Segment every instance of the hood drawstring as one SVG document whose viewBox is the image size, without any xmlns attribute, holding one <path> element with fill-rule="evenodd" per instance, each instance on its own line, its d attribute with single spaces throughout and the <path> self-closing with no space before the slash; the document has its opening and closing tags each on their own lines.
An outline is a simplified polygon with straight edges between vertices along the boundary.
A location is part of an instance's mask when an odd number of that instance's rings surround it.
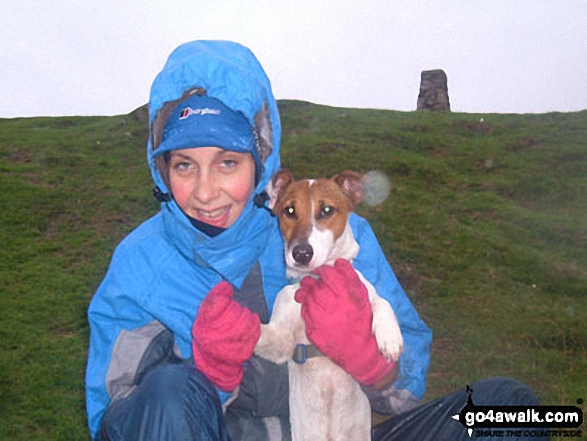
<svg viewBox="0 0 587 441">
<path fill-rule="evenodd" d="M 266 205 L 265 206 L 266 202 L 270 199 L 270 197 L 266 191 L 262 191 L 264 192 L 258 194 L 254 196 L 253 201 L 255 206 L 261 209 L 264 209 L 269 212 L 272 217 L 276 216 L 270 208 Z"/>
<path fill-rule="evenodd" d="M 158 201 L 162 203 L 164 202 L 168 202 L 172 199 L 168 193 L 164 193 L 157 185 L 153 189 L 153 195 Z"/>
<path fill-rule="evenodd" d="M 269 212 L 272 217 L 275 217 L 275 215 L 271 209 L 265 204 L 270 198 L 267 192 L 263 191 L 263 192 L 258 194 L 254 196 L 253 200 L 254 204 L 257 208 L 264 209 Z M 168 193 L 164 193 L 157 185 L 153 189 L 153 196 L 160 202 L 168 202 L 172 199 Z"/>
</svg>

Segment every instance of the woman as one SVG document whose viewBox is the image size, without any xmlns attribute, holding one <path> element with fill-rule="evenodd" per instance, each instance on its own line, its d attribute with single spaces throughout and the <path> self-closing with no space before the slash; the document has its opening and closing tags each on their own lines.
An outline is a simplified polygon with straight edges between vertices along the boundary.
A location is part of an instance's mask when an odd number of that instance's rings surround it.
<svg viewBox="0 0 587 441">
<path fill-rule="evenodd" d="M 276 220 L 265 206 L 264 190 L 273 174 L 280 169 L 279 151 L 281 130 L 277 107 L 269 82 L 259 62 L 249 50 L 232 42 L 198 41 L 182 45 L 174 51 L 152 85 L 150 100 L 150 132 L 148 158 L 161 211 L 136 229 L 117 247 L 107 274 L 91 302 L 88 314 L 91 327 L 90 349 L 86 378 L 88 420 L 93 439 L 134 440 L 251 439 L 289 439 L 287 365 L 276 365 L 252 355 L 262 324 L 268 322 L 277 292 L 286 284 L 283 245 Z M 415 408 L 423 396 L 429 360 L 430 330 L 421 320 L 401 288 L 366 221 L 353 214 L 351 225 L 361 251 L 354 264 L 392 305 L 399 320 L 406 347 L 397 367 L 377 354 L 333 354 L 322 350 L 333 359 L 370 359 L 369 366 L 359 362 L 343 367 L 356 378 L 360 378 L 375 410 L 397 416 Z M 354 270 L 344 265 L 328 276 L 336 279 L 338 285 L 352 286 Z M 399 430 L 397 424 L 380 428 L 378 439 Z M 344 339 L 373 338 L 337 331 Z M 466 404 L 458 396 L 453 407 Z M 316 341 L 331 337 L 316 335 Z M 350 351 L 353 344 L 338 351 Z"/>
</svg>

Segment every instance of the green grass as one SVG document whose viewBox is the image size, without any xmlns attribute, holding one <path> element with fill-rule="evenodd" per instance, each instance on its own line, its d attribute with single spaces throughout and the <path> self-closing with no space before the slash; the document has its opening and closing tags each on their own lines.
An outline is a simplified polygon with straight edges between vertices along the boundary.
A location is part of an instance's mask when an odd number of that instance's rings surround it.
<svg viewBox="0 0 587 441">
<path fill-rule="evenodd" d="M 585 379 L 587 365 L 587 111 L 567 114 L 521 115 L 400 112 L 335 108 L 282 100 L 283 162 L 298 177 L 330 176 L 344 169 L 379 170 L 391 177 L 390 198 L 377 208 L 361 207 L 358 212 L 368 218 L 409 297 L 435 333 L 426 401 L 438 397 L 477 379 L 495 375 L 513 376 L 531 385 L 545 404 L 575 404 L 578 398 L 586 398 Z M 87 440 L 83 381 L 87 351 L 88 329 L 85 309 L 105 273 L 113 249 L 120 240 L 158 208 L 151 194 L 151 180 L 145 157 L 146 124 L 134 115 L 110 117 L 35 118 L 0 120 L 0 240 L 0 440 Z"/>
<path fill-rule="evenodd" d="M 89 438 L 85 416 L 84 377 L 88 335 L 86 312 L 89 301 L 106 270 L 112 251 L 119 240 L 157 208 L 149 196 L 150 176 L 144 160 L 146 132 L 141 123 L 131 116 L 106 118 L 43 118 L 0 120 L 0 187 L 3 193 L 0 202 L 0 287 L 0 440 L 84 440 Z"/>
</svg>

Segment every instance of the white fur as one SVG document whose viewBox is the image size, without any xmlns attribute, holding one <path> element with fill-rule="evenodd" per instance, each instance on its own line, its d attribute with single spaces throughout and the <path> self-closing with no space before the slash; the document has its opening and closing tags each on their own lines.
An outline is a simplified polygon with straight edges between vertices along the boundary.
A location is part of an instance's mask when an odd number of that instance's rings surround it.
<svg viewBox="0 0 587 441">
<path fill-rule="evenodd" d="M 255 354 L 277 363 L 288 362 L 290 387 L 290 417 L 293 441 L 330 441 L 370 440 L 371 412 L 368 400 L 355 380 L 341 368 L 333 363 L 326 357 L 309 358 L 303 365 L 292 361 L 293 350 L 298 343 L 309 344 L 305 331 L 305 325 L 301 315 L 301 305 L 295 301 L 294 296 L 300 284 L 287 286 L 279 293 L 274 306 L 270 323 L 262 326 L 260 339 L 255 348 Z M 403 341 L 397 320 L 389 303 L 378 296 L 373 286 L 357 271 L 360 278 L 367 288 L 373 312 L 373 331 L 381 352 L 385 357 L 397 361 L 403 349 Z M 345 231 L 337 241 L 332 241 L 332 233 L 319 231 L 315 227 L 310 236 L 310 241 L 315 253 L 310 266 L 314 269 L 323 264 L 333 264 L 337 258 L 354 259 L 358 253 L 359 248 L 348 222 Z M 289 277 L 298 277 L 306 274 L 287 260 Z"/>
</svg>

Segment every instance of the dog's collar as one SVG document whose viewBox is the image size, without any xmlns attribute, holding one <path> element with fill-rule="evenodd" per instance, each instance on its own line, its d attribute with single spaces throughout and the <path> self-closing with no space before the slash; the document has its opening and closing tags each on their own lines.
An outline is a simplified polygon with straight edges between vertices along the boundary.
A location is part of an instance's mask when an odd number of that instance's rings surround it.
<svg viewBox="0 0 587 441">
<path fill-rule="evenodd" d="M 308 272 L 310 273 L 303 273 L 300 275 L 291 276 L 287 276 L 288 283 L 291 285 L 299 284 L 303 278 L 308 277 L 314 278 L 315 279 L 319 279 L 318 275 L 312 272 Z"/>
<path fill-rule="evenodd" d="M 294 351 L 292 358 L 293 361 L 298 364 L 303 364 L 308 360 L 306 359 L 322 356 L 326 356 L 321 352 L 319 351 L 317 347 L 313 345 L 297 344 Z"/>
<path fill-rule="evenodd" d="M 304 276 L 298 276 L 294 277 L 288 277 L 288 284 L 291 285 L 295 285 L 300 283 L 303 277 Z"/>
</svg>

